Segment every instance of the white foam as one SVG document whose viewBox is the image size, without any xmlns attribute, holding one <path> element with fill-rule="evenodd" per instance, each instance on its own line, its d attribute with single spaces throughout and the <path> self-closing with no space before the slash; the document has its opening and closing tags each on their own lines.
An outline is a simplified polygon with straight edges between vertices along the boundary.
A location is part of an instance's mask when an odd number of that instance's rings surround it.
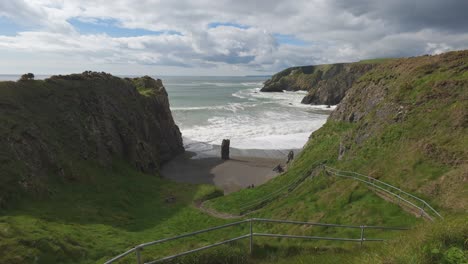
<svg viewBox="0 0 468 264">
<path fill-rule="evenodd" d="M 261 86 L 264 84 L 261 82 L 244 82 L 242 83 L 241 84 L 241 85 L 246 86 L 251 86 L 256 87 Z"/>
<path fill-rule="evenodd" d="M 215 116 L 207 120 L 209 125 L 197 126 L 182 130 L 182 134 L 186 137 L 199 142 L 205 142 L 211 144 L 220 144 L 223 138 L 230 138 L 232 147 L 242 149 L 277 149 L 300 148 L 305 144 L 311 132 L 316 130 L 322 126 L 326 121 L 327 115 L 317 115 L 314 119 L 306 115 L 298 115 L 268 111 L 259 117 L 242 114 L 228 117 L 224 116 Z"/>
<path fill-rule="evenodd" d="M 194 107 L 171 107 L 172 112 L 173 111 L 183 111 L 204 110 L 225 110 L 230 111 L 235 113 L 236 112 L 240 110 L 244 110 L 250 107 L 254 107 L 258 104 L 248 103 L 229 103 L 225 105 L 206 106 Z"/>
<path fill-rule="evenodd" d="M 278 150 L 301 149 L 307 141 L 311 133 L 319 128 L 325 123 L 329 113 L 335 106 L 329 108 L 324 105 L 309 105 L 301 104 L 301 100 L 307 93 L 306 91 L 275 93 L 268 93 L 260 92 L 261 83 L 247 82 L 242 85 L 250 88 L 240 90 L 231 94 L 237 100 L 242 99 L 246 102 L 236 103 L 232 102 L 225 105 L 190 107 L 172 107 L 173 111 L 189 111 L 200 110 L 209 111 L 207 119 L 200 123 L 188 122 L 192 125 L 185 127 L 180 125 L 186 149 L 197 153 L 196 158 L 219 156 L 219 146 L 223 139 L 231 139 L 230 146 L 241 154 L 256 148 L 256 153 L 264 153 L 260 150 L 273 151 Z M 212 85 L 227 86 L 232 86 L 226 83 L 208 83 Z M 190 111 L 185 114 L 190 115 Z"/>
<path fill-rule="evenodd" d="M 251 101 L 266 100 L 280 104 L 284 106 L 291 107 L 297 107 L 307 109 L 314 109 L 328 111 L 332 111 L 337 106 L 320 105 L 316 105 L 302 104 L 301 102 L 304 97 L 308 92 L 306 91 L 283 91 L 282 93 L 276 92 L 261 92 L 259 87 L 251 89 L 244 89 L 232 94 L 231 96 L 243 99 L 247 99 Z"/>
</svg>

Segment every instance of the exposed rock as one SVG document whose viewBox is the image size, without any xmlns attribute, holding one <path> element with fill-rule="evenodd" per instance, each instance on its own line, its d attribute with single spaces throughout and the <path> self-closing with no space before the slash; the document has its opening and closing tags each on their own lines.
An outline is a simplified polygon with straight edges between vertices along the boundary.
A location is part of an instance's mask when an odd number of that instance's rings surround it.
<svg viewBox="0 0 468 264">
<path fill-rule="evenodd" d="M 279 164 L 272 170 L 278 173 L 280 173 L 284 172 L 284 169 L 281 164 Z"/>
<path fill-rule="evenodd" d="M 452 52 L 437 56 L 427 56 L 394 60 L 390 63 L 382 64 L 369 71 L 365 78 L 355 83 L 335 110 L 330 114 L 329 121 L 344 121 L 356 124 L 355 134 L 345 136 L 340 143 L 338 159 L 341 160 L 353 144 L 357 146 L 361 145 L 374 135 L 378 134 L 390 125 L 400 125 L 406 123 L 408 116 L 411 116 L 412 111 L 431 111 L 442 112 L 435 106 L 448 105 L 458 105 L 459 99 L 454 94 L 468 88 L 468 82 L 464 80 L 435 80 L 427 83 L 422 91 L 415 91 L 416 80 L 421 79 L 436 70 L 445 69 L 462 72 L 463 66 L 468 57 L 468 52 Z M 420 141 L 416 148 L 425 156 L 444 164 L 456 165 L 461 163 L 460 158 L 463 154 L 456 152 L 450 152 L 430 141 L 416 138 L 415 142 Z M 452 107 L 453 113 L 446 117 L 454 120 L 449 124 L 454 130 L 463 128 L 468 116 L 463 107 Z M 397 140 L 403 132 L 397 130 L 388 136 L 388 140 Z M 440 121 L 433 123 L 434 128 L 439 125 Z M 419 94 L 413 98 L 407 94 Z M 426 122 L 431 120 L 420 120 Z"/>
<path fill-rule="evenodd" d="M 230 147 L 230 140 L 228 139 L 223 139 L 221 146 L 221 157 L 223 160 L 227 160 L 231 157 L 229 157 Z"/>
<path fill-rule="evenodd" d="M 342 63 L 338 64 L 311 66 L 295 67 L 289 68 L 272 76 L 272 78 L 266 81 L 261 91 L 266 92 L 296 91 L 301 90 L 309 91 L 309 94 L 303 98 L 302 103 L 305 104 L 332 105 L 338 104 L 343 98 L 347 90 L 364 74 L 373 68 L 377 64 L 365 63 Z"/>
<path fill-rule="evenodd" d="M 157 173 L 161 164 L 184 151 L 181 134 L 171 115 L 167 94 L 161 81 L 146 77 L 131 79 L 122 79 L 106 73 L 86 72 L 82 73 L 63 76 L 54 76 L 43 81 L 0 82 L 0 180 L 0 199 L 5 200 L 9 193 L 5 190 L 14 191 L 17 185 L 29 190 L 41 190 L 46 178 L 55 176 L 67 180 L 79 180 L 85 175 L 75 175 L 75 164 L 82 160 L 95 161 L 104 166 L 116 159 L 125 160 L 141 171 L 148 173 Z"/>
<path fill-rule="evenodd" d="M 342 64 L 332 65 L 330 70 L 322 76 L 321 80 L 309 90 L 309 94 L 302 99 L 301 103 L 305 104 L 326 105 L 338 105 L 344 97 L 346 93 L 359 78 L 374 67 L 376 65 L 370 64 L 363 64 L 356 63 L 352 64 Z"/>
</svg>

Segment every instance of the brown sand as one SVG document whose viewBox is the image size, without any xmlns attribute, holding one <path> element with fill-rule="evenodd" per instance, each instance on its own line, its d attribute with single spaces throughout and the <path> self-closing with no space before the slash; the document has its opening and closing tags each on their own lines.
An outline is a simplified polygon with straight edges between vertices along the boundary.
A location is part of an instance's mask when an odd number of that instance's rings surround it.
<svg viewBox="0 0 468 264">
<path fill-rule="evenodd" d="M 276 158 L 240 157 L 231 157 L 231 159 L 226 161 L 216 158 L 190 159 L 194 153 L 187 152 L 172 160 L 163 166 L 161 172 L 163 177 L 179 182 L 200 183 L 213 184 L 224 190 L 225 193 L 234 192 L 252 185 L 257 186 L 275 177 L 277 173 L 273 171 L 273 168 L 280 163 L 284 166 L 284 160 Z"/>
</svg>

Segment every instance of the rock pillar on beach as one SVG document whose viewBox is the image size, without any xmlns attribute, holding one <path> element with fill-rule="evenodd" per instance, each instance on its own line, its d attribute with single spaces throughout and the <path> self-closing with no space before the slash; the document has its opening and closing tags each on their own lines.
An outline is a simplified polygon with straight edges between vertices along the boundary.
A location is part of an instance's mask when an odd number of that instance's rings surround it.
<svg viewBox="0 0 468 264">
<path fill-rule="evenodd" d="M 223 139 L 221 146 L 221 158 L 224 160 L 228 160 L 229 158 L 230 141 L 229 139 Z"/>
</svg>

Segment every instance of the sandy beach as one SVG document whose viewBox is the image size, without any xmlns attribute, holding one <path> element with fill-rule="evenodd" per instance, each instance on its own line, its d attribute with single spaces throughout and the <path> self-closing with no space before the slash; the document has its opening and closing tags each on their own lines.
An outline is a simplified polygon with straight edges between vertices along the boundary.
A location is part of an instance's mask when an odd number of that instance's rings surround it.
<svg viewBox="0 0 468 264">
<path fill-rule="evenodd" d="M 191 159 L 195 154 L 190 152 L 186 152 L 167 163 L 162 168 L 161 173 L 163 177 L 179 182 L 200 183 L 213 184 L 224 190 L 225 194 L 237 191 L 241 189 L 246 188 L 251 185 L 257 186 L 273 178 L 279 174 L 272 169 L 279 164 L 285 165 L 286 158 L 266 158 L 242 156 L 232 156 L 230 160 L 223 160 L 219 157 L 215 157 L 196 159 Z"/>
</svg>

